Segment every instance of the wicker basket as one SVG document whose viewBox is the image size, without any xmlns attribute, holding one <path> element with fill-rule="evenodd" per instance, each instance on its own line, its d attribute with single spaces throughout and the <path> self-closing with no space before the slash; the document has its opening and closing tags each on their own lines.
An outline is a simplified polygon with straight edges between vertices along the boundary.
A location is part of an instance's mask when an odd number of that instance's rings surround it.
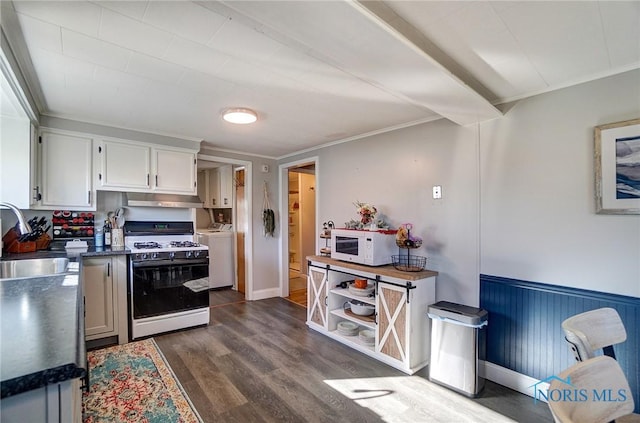
<svg viewBox="0 0 640 423">
<path fill-rule="evenodd" d="M 413 248 L 411 249 L 419 248 L 422 244 L 422 240 L 414 240 L 406 239 L 402 240 L 396 239 L 396 244 L 398 247 L 407 249 L 408 248 Z"/>
<path fill-rule="evenodd" d="M 396 255 L 392 255 L 392 263 L 394 267 L 398 270 L 412 272 L 418 272 L 424 269 L 426 262 L 427 258 L 422 256 Z"/>
</svg>

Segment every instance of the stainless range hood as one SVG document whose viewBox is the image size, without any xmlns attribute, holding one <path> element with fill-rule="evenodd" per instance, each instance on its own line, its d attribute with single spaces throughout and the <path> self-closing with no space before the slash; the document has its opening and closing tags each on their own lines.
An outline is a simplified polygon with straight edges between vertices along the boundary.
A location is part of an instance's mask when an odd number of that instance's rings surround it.
<svg viewBox="0 0 640 423">
<path fill-rule="evenodd" d="M 125 206 L 148 207 L 162 207 L 185 208 L 203 208 L 203 201 L 198 196 L 194 196 L 173 194 L 141 193 L 124 193 L 125 201 Z"/>
</svg>

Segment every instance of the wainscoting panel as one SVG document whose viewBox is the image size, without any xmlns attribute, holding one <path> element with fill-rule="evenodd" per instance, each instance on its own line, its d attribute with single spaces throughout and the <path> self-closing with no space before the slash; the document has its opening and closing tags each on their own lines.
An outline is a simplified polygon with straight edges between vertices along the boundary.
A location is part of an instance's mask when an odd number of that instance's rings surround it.
<svg viewBox="0 0 640 423">
<path fill-rule="evenodd" d="M 566 343 L 561 327 L 562 321 L 571 316 L 586 311 L 603 307 L 610 307 L 618 310 L 627 332 L 627 341 L 614 346 L 616 357 L 628 380 L 633 393 L 637 414 L 640 408 L 640 298 L 630 297 L 524 281 L 488 275 L 480 275 L 480 307 L 489 311 L 489 324 L 487 328 L 487 361 L 528 376 L 541 380 L 558 373 L 573 364 L 575 360 Z"/>
</svg>

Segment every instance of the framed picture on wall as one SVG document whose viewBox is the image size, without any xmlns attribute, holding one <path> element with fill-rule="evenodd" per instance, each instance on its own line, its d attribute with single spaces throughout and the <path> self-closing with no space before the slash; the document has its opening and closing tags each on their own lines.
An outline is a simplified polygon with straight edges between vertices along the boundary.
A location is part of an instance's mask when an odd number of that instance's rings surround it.
<svg viewBox="0 0 640 423">
<path fill-rule="evenodd" d="M 640 118 L 631 120 L 602 125 L 595 127 L 595 176 L 596 214 L 640 214 Z"/>
</svg>

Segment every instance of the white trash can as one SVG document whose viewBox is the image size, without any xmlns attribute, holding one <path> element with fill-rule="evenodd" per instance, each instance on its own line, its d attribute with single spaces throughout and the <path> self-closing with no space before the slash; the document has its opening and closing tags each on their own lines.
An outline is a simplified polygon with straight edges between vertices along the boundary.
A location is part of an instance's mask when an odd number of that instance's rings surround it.
<svg viewBox="0 0 640 423">
<path fill-rule="evenodd" d="M 478 370 L 478 363 L 480 354 L 484 355 L 485 347 L 485 337 L 483 328 L 488 324 L 488 312 L 482 309 L 444 301 L 428 306 L 428 317 L 432 320 L 431 337 L 431 354 L 429 368 L 429 380 L 449 388 L 470 397 L 475 397 L 484 388 L 484 379 L 479 377 Z"/>
</svg>

